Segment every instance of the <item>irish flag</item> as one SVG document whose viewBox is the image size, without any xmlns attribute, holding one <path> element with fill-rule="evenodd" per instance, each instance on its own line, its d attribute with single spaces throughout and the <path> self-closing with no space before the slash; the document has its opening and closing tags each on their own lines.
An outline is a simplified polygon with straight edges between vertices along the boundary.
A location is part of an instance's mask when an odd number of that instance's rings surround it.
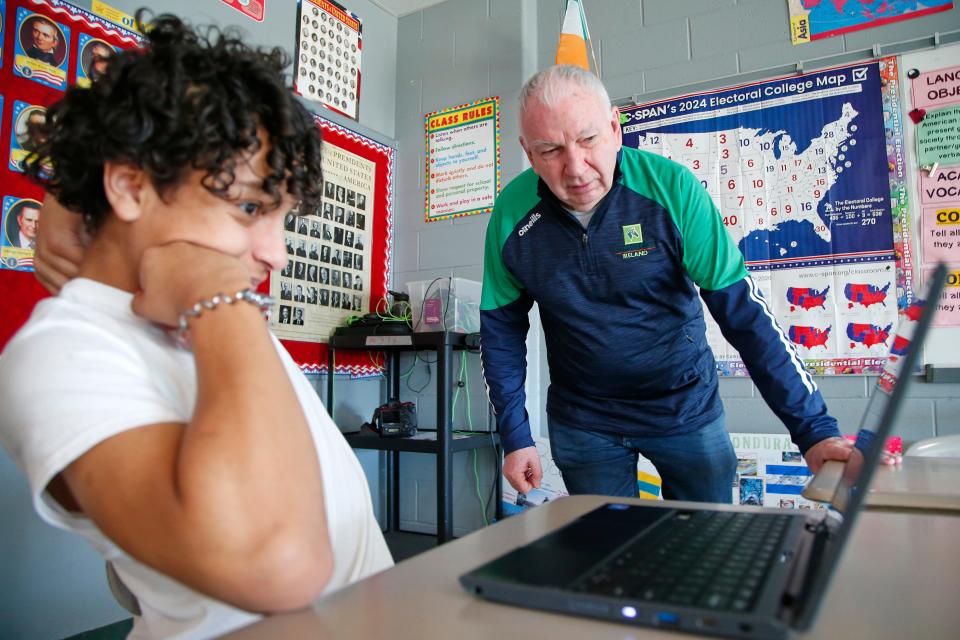
<svg viewBox="0 0 960 640">
<path fill-rule="evenodd" d="M 586 20 L 582 5 L 580 0 L 567 0 L 564 20 L 562 25 L 558 49 L 555 60 L 555 64 L 569 64 L 578 66 L 589 71 L 590 67 L 587 52 L 587 43 L 589 36 Z"/>
</svg>

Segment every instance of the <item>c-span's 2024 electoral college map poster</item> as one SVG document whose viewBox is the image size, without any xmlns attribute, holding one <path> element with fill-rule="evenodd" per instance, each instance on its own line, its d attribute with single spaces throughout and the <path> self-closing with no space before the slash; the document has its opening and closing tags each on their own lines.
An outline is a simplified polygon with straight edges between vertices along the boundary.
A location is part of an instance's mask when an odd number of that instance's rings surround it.
<svg viewBox="0 0 960 640">
<path fill-rule="evenodd" d="M 621 110 L 625 145 L 667 156 L 689 168 L 712 196 L 734 241 L 745 256 L 746 264 L 789 341 L 812 370 L 824 374 L 878 372 L 891 347 L 899 301 L 909 302 L 911 265 L 907 229 L 901 128 L 895 58 L 655 102 Z M 707 312 L 708 336 L 722 374 L 746 375 L 737 353 L 723 338 Z"/>
</svg>

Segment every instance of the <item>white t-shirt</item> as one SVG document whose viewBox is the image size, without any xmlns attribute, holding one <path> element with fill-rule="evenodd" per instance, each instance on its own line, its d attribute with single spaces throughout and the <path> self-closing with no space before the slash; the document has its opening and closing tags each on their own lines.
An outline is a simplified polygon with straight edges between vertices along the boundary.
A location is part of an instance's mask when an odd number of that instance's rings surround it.
<svg viewBox="0 0 960 640">
<path fill-rule="evenodd" d="M 197 385 L 193 354 L 177 348 L 166 332 L 131 312 L 131 294 L 90 280 L 76 279 L 65 285 L 58 297 L 39 302 L 28 322 L 8 344 L 0 360 L 0 441 L 29 479 L 35 509 L 47 523 L 82 535 L 109 562 L 139 601 L 143 616 L 137 617 L 130 637 L 198 638 L 215 636 L 258 620 L 260 615 L 243 611 L 198 593 L 130 557 L 103 534 L 89 518 L 65 511 L 45 490 L 50 481 L 68 465 L 101 441 L 136 426 L 173 422 L 189 423 L 195 406 Z M 325 594 L 391 566 L 393 562 L 373 513 L 367 482 L 358 460 L 325 410 L 313 388 L 277 340 L 273 339 L 307 418 L 315 442 L 323 480 L 327 520 L 334 558 L 334 570 Z"/>
</svg>

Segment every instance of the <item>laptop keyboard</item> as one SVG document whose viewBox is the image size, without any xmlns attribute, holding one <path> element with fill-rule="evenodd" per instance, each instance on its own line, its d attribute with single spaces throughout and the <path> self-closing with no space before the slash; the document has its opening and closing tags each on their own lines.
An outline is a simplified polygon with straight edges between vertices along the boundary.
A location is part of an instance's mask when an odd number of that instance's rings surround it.
<svg viewBox="0 0 960 640">
<path fill-rule="evenodd" d="M 614 555 L 576 580 L 569 588 L 575 591 L 647 602 L 742 612 L 752 609 L 770 565 L 781 544 L 791 519 L 788 515 L 699 511 L 675 513 L 672 518 L 624 546 Z"/>
</svg>

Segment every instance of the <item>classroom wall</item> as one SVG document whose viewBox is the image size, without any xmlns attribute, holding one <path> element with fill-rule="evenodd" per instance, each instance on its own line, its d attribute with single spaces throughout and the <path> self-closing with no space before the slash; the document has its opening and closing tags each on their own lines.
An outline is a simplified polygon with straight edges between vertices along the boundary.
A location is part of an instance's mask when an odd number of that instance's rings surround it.
<svg viewBox="0 0 960 640">
<path fill-rule="evenodd" d="M 395 287 L 408 282 L 453 277 L 482 282 L 483 246 L 487 214 L 425 223 L 423 208 L 424 170 L 423 117 L 426 113 L 493 96 L 501 97 L 502 177 L 504 184 L 526 168 L 517 140 L 519 133 L 513 108 L 524 78 L 536 70 L 537 4 L 534 0 L 491 0 L 484 2 L 452 0 L 400 18 L 398 28 L 396 133 L 398 142 L 397 211 L 395 245 Z M 401 458 L 401 528 L 430 533 L 436 530 L 436 479 L 433 455 L 403 454 Z M 493 481 L 494 461 L 489 450 L 480 450 L 474 466 L 472 452 L 457 453 L 454 458 L 454 533 L 461 536 L 483 524 L 477 485 L 486 501 Z M 465 384 L 454 412 L 454 428 L 482 430 L 492 423 L 477 354 L 467 355 Z M 429 428 L 435 424 L 436 399 L 435 367 L 418 361 L 402 387 L 402 398 L 417 402 L 419 420 Z M 539 367 L 533 367 L 528 386 L 533 423 L 538 424 L 541 416 Z M 534 321 L 528 345 L 529 362 L 540 363 L 541 341 L 538 323 Z M 470 395 L 470 420 L 467 416 L 465 395 Z M 408 358 L 401 368 L 406 372 L 414 363 Z"/>
<path fill-rule="evenodd" d="M 407 282 L 451 276 L 481 281 L 483 236 L 487 215 L 427 224 L 423 222 L 423 113 L 499 94 L 502 108 L 502 172 L 504 184 L 526 167 L 518 142 L 515 104 L 522 80 L 553 61 L 564 0 L 452 0 L 398 19 L 383 11 L 373 0 L 349 0 L 344 3 L 364 20 L 363 92 L 359 123 L 398 142 L 394 270 L 394 289 Z M 613 98 L 653 92 L 795 62 L 882 45 L 960 28 L 960 10 L 855 33 L 796 48 L 788 43 L 786 2 L 774 0 L 584 0 L 605 81 Z M 11 638 L 56 638 L 126 617 L 109 596 L 102 575 L 102 562 L 84 544 L 41 523 L 30 508 L 26 484 L 7 457 L 0 452 L 0 592 L 0 635 Z M 265 22 L 260 26 L 217 0 L 200 3 L 190 0 L 112 0 L 111 5 L 131 13 L 143 3 L 181 14 L 195 21 L 241 26 L 258 44 L 292 46 L 295 2 L 271 0 Z M 904 435 L 908 440 L 960 431 L 960 403 L 957 385 L 915 384 L 903 413 Z M 435 531 L 435 471 L 432 457 L 405 453 L 401 461 L 402 527 L 425 532 Z M 454 533 L 461 535 L 482 525 L 478 494 L 489 496 L 494 462 L 487 451 L 480 451 L 475 462 L 470 453 L 457 454 L 454 461 Z M 724 379 L 720 385 L 731 431 L 781 431 L 749 379 Z M 818 378 L 831 409 L 848 431 L 854 431 L 873 378 Z M 542 403 L 549 380 L 542 340 L 534 313 L 529 348 L 528 404 L 535 433 L 547 435 Z M 337 421 L 345 424 L 367 419 L 381 392 L 378 381 L 337 381 Z M 476 355 L 468 355 L 468 380 L 456 407 L 456 428 L 468 427 L 464 395 L 469 393 L 473 429 L 491 424 Z M 418 402 L 421 424 L 428 427 L 435 412 L 434 366 L 418 361 L 404 385 L 404 397 Z M 358 452 L 373 488 L 380 489 L 377 453 Z M 375 508 L 380 509 L 379 491 L 374 491 Z M 319 390 L 325 389 L 322 378 L 315 379 Z"/>
<path fill-rule="evenodd" d="M 501 96 L 503 184 L 526 166 L 517 140 L 516 101 L 520 83 L 534 71 L 553 63 L 565 2 L 557 0 L 515 3 L 450 0 L 444 3 L 399 19 L 396 128 L 401 172 L 398 177 L 396 266 L 398 282 L 452 275 L 481 280 L 483 233 L 487 215 L 430 224 L 423 223 L 423 113 L 493 95 Z M 860 52 L 867 58 L 876 43 L 882 49 L 910 39 L 960 29 L 960 9 L 794 47 L 789 40 L 787 2 L 771 0 L 583 0 L 584 7 L 604 81 L 613 99 L 714 81 L 715 87 L 737 83 L 731 76 L 805 62 L 806 69 L 814 68 L 818 57 Z M 907 443 L 936 435 L 960 433 L 960 403 L 957 385 L 915 383 L 902 411 L 901 432 Z M 724 379 L 719 382 L 730 432 L 780 433 L 785 432 L 749 379 Z M 430 461 L 412 456 L 402 473 L 405 503 L 405 527 L 432 531 L 434 471 Z M 874 377 L 819 377 L 816 381 L 844 432 L 856 432 Z M 543 407 L 549 374 L 540 336 L 532 336 L 527 402 L 535 432 L 547 436 Z M 470 526 L 475 509 L 469 501 L 461 508 L 458 491 L 454 525 Z M 420 394 L 409 392 L 423 406 L 430 406 L 432 387 Z M 471 390 L 480 371 L 475 364 L 470 370 Z M 535 21 L 535 36 L 523 29 L 530 21 Z M 534 68 L 529 67 L 530 46 L 535 50 Z"/>
</svg>

